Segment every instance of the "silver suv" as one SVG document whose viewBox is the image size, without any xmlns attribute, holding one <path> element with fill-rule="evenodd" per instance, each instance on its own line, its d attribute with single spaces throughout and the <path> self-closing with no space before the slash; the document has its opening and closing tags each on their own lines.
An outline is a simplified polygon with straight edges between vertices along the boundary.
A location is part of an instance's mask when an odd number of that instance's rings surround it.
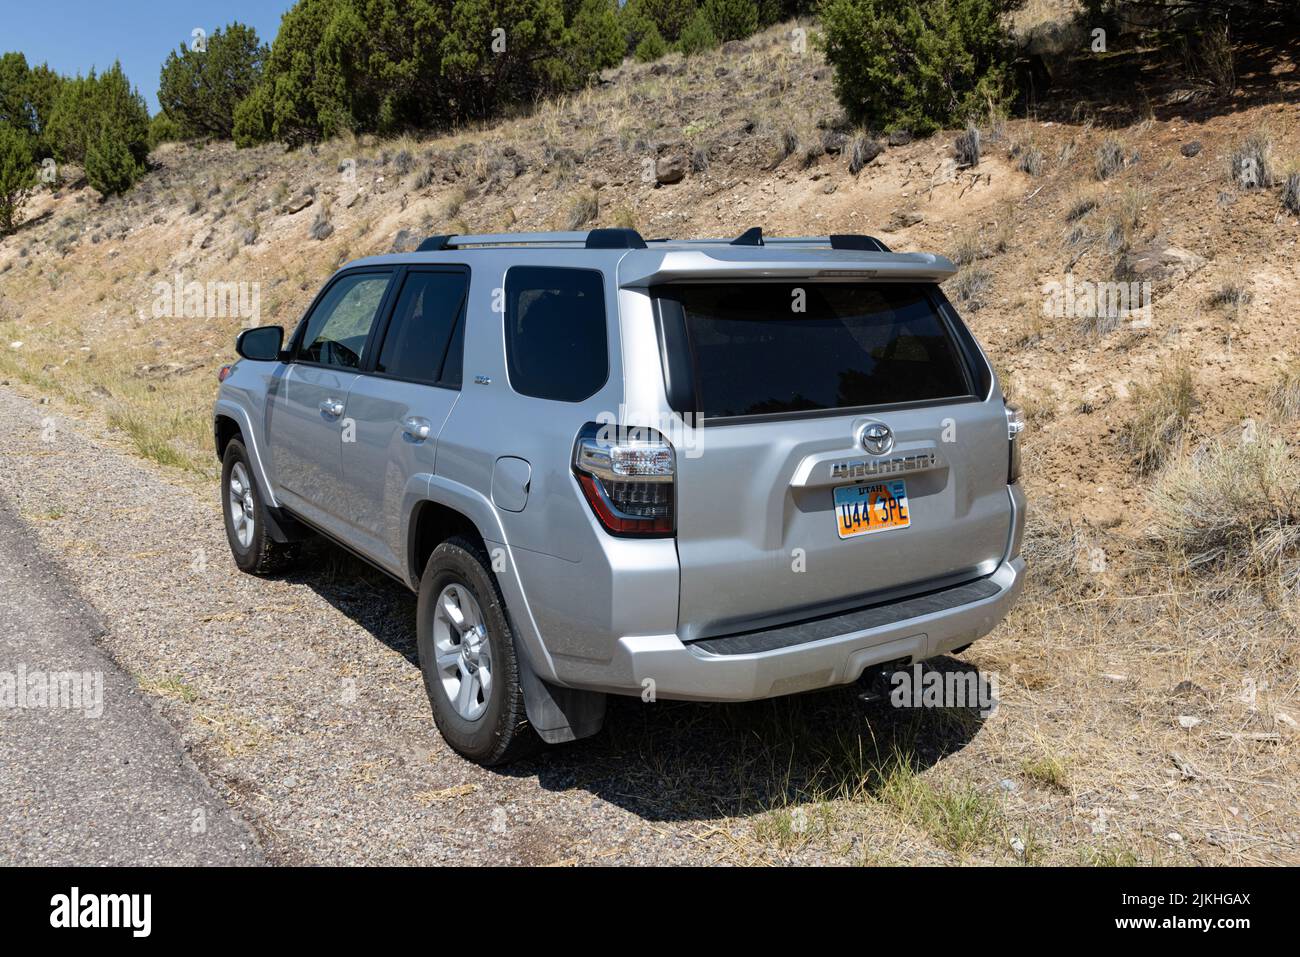
<svg viewBox="0 0 1300 957">
<path fill-rule="evenodd" d="M 366 258 L 343 267 L 326 283 L 287 342 L 280 326 L 246 330 L 236 342 L 241 361 L 224 369 L 213 418 L 228 539 L 238 567 L 259 574 L 282 568 L 307 534 L 326 536 L 418 592 L 418 653 L 436 725 L 455 751 L 484 765 L 505 762 L 534 740 L 570 741 L 599 731 L 608 693 L 706 701 L 753 700 L 855 682 L 869 666 L 960 651 L 1004 618 L 1022 585 L 1025 500 L 1018 480 L 1021 418 L 1004 400 L 988 361 L 937 285 L 955 270 L 942 256 L 894 253 L 868 235 L 772 240 L 753 228 L 735 240 L 644 240 L 633 230 L 597 229 L 585 233 L 432 236 L 413 253 Z"/>
</svg>

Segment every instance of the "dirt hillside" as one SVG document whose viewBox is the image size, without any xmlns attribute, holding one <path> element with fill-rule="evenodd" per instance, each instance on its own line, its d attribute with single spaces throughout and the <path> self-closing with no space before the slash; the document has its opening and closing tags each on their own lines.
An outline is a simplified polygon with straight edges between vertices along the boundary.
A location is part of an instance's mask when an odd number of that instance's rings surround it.
<svg viewBox="0 0 1300 957">
<path fill-rule="evenodd" d="M 1024 473 L 1034 516 L 1035 589 L 1010 621 L 965 658 L 1003 675 L 1004 706 L 975 740 L 932 770 L 938 789 L 970 787 L 1001 802 L 994 835 L 954 847 L 912 781 L 829 785 L 812 772 L 793 782 L 789 801 L 852 808 L 865 792 L 960 858 L 1017 859 L 1030 839 L 1040 861 L 1299 861 L 1293 809 L 1300 696 L 1295 657 L 1296 595 L 1187 576 L 1151 545 L 1160 475 L 1199 447 L 1265 433 L 1295 450 L 1300 437 L 1299 219 L 1281 200 L 1281 183 L 1300 158 L 1300 48 L 1238 46 L 1236 92 L 1217 92 L 1160 54 L 1104 56 L 1069 93 L 1040 91 L 1025 116 L 984 125 L 978 165 L 957 164 L 953 131 L 925 139 L 868 137 L 846 125 L 816 45 L 800 50 L 787 24 L 705 56 L 622 66 L 590 90 L 496 125 L 425 139 L 333 141 L 288 154 L 278 146 L 239 151 L 229 144 L 165 145 L 152 155 L 153 170 L 127 195 L 105 201 L 75 182 L 34 198 L 18 233 L 0 242 L 0 381 L 103 428 L 124 446 L 164 467 L 170 481 L 206 490 L 215 471 L 208 428 L 217 366 L 231 359 L 235 332 L 254 321 L 292 326 L 330 271 L 355 257 L 414 246 L 425 234 L 633 226 L 649 237 L 733 236 L 756 224 L 772 235 L 870 232 L 897 250 L 941 251 L 963 266 L 947 287 L 1029 419 Z M 1044 314 L 1050 287 L 1071 282 L 1150 282 L 1150 308 L 1102 318 Z M 763 810 L 708 797 L 745 835 L 779 855 L 820 840 L 837 847 L 839 823 L 792 831 L 786 797 Z M 165 315 L 157 285 L 243 283 L 258 315 Z M 1233 171 L 1252 138 L 1275 174 L 1251 189 Z"/>
</svg>

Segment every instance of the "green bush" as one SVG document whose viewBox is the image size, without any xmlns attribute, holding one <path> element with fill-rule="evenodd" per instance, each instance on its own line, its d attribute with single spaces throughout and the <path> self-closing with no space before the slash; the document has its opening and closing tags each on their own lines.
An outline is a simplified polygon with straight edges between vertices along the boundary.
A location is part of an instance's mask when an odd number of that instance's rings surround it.
<svg viewBox="0 0 1300 957">
<path fill-rule="evenodd" d="M 677 44 L 678 48 L 684 55 L 689 56 L 715 48 L 718 44 L 718 39 L 708 17 L 700 9 L 683 30 Z"/>
<path fill-rule="evenodd" d="M 613 42 L 607 14 L 598 4 L 568 4 L 555 0 L 310 0 L 301 0 L 286 13 L 266 60 L 262 81 L 233 112 L 232 132 L 239 146 L 274 138 L 293 146 L 349 131 L 395 133 L 407 129 L 433 128 L 497 114 L 508 105 L 523 103 L 586 81 L 589 71 L 621 54 Z M 579 35 L 595 44 L 578 55 L 568 44 Z M 572 10 L 572 20 L 566 24 L 565 9 Z"/>
<path fill-rule="evenodd" d="M 1010 0 L 938 0 L 932 3 L 918 3 L 914 0 L 825 0 L 820 8 L 825 54 L 835 70 L 835 90 L 840 101 L 853 121 L 878 130 L 907 129 L 919 134 L 964 124 L 969 118 L 984 115 L 990 105 L 1004 102 L 1012 93 L 1011 67 L 1012 47 L 1001 17 Z"/>
<path fill-rule="evenodd" d="M 273 93 L 270 84 L 264 82 L 252 91 L 248 97 L 236 106 L 233 116 L 233 138 L 237 147 L 243 148 L 252 146 L 271 139 L 273 134 Z"/>
<path fill-rule="evenodd" d="M 174 122 L 184 137 L 212 136 L 220 138 L 231 138 L 236 106 L 249 95 L 260 79 L 267 48 L 259 42 L 256 32 L 251 27 L 235 22 L 208 37 L 205 50 L 196 50 L 184 45 L 168 56 L 161 69 L 158 97 L 162 111 Z"/>
<path fill-rule="evenodd" d="M 583 0 L 574 13 L 565 35 L 564 45 L 573 73 L 574 82 L 579 83 L 603 69 L 620 64 L 626 51 L 626 44 L 619 18 L 617 0 Z"/>
<path fill-rule="evenodd" d="M 649 31 L 651 24 L 655 27 L 661 38 L 667 42 L 675 42 L 695 14 L 697 5 L 695 0 L 628 0 L 623 9 L 623 16 L 629 28 L 629 42 L 634 47 L 639 46 Z"/>
<path fill-rule="evenodd" d="M 149 116 L 143 98 L 131 88 L 118 63 L 99 76 L 92 70 L 89 76 L 63 80 L 52 109 L 48 129 L 55 157 L 64 162 L 85 163 L 92 145 L 102 146 L 101 141 L 107 138 L 118 141 L 131 157 L 137 170 L 142 168 L 148 152 Z"/>
<path fill-rule="evenodd" d="M 125 142 L 106 129 L 88 148 L 85 160 L 85 170 L 88 183 L 103 195 L 107 196 L 124 192 L 131 186 L 141 173 L 141 168 Z"/>
<path fill-rule="evenodd" d="M 148 141 L 150 151 L 163 143 L 181 141 L 184 137 L 179 126 L 164 113 L 159 113 L 151 118 L 149 125 Z"/>
<path fill-rule="evenodd" d="M 638 61 L 643 63 L 657 60 L 666 54 L 669 47 L 655 24 L 651 23 L 649 27 L 642 37 L 635 50 L 634 55 Z"/>
<path fill-rule="evenodd" d="M 18 224 L 18 210 L 37 183 L 31 139 L 25 131 L 7 123 L 0 123 L 0 236 L 12 232 Z"/>
<path fill-rule="evenodd" d="M 707 18 L 716 37 L 722 41 L 742 39 L 753 33 L 758 28 L 759 10 L 753 0 L 704 0 L 701 10 Z"/>
<path fill-rule="evenodd" d="M 52 156 L 53 150 L 47 134 L 49 118 L 62 81 L 60 75 L 43 64 L 29 69 L 23 53 L 12 52 L 0 55 L 0 123 L 12 126 L 32 137 L 32 149 L 37 157 Z"/>
</svg>

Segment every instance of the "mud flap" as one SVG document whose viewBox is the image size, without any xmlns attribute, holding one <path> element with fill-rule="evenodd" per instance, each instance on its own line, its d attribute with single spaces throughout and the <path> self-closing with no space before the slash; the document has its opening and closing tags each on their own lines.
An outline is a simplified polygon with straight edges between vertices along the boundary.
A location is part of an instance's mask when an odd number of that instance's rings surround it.
<svg viewBox="0 0 1300 957">
<path fill-rule="evenodd" d="M 538 677 L 528 660 L 515 643 L 519 682 L 523 691 L 528 719 L 534 730 L 547 744 L 557 744 L 589 737 L 599 732 L 603 724 L 606 707 L 606 693 L 566 688 L 550 684 Z"/>
<path fill-rule="evenodd" d="M 269 531 L 272 541 L 279 543 L 289 543 L 302 541 L 312 536 L 312 531 L 292 516 L 281 509 L 266 507 L 265 512 Z"/>
</svg>

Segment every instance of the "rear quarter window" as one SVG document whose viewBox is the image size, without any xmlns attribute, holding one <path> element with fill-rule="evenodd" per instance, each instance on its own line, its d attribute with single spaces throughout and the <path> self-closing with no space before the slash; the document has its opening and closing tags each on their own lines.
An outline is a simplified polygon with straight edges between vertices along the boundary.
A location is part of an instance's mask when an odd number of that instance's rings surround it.
<svg viewBox="0 0 1300 957">
<path fill-rule="evenodd" d="M 927 287 L 918 284 L 812 283 L 735 283 L 668 286 L 655 289 L 655 295 L 678 306 L 692 358 L 695 400 L 704 418 L 753 416 L 910 403 L 971 397 L 972 387 L 958 345 Z"/>
<path fill-rule="evenodd" d="M 603 386 L 609 375 L 608 347 L 603 276 L 598 270 L 521 266 L 508 269 L 505 282 L 505 339 L 508 374 L 512 390 L 522 395 L 575 403 L 588 398 Z"/>
</svg>

